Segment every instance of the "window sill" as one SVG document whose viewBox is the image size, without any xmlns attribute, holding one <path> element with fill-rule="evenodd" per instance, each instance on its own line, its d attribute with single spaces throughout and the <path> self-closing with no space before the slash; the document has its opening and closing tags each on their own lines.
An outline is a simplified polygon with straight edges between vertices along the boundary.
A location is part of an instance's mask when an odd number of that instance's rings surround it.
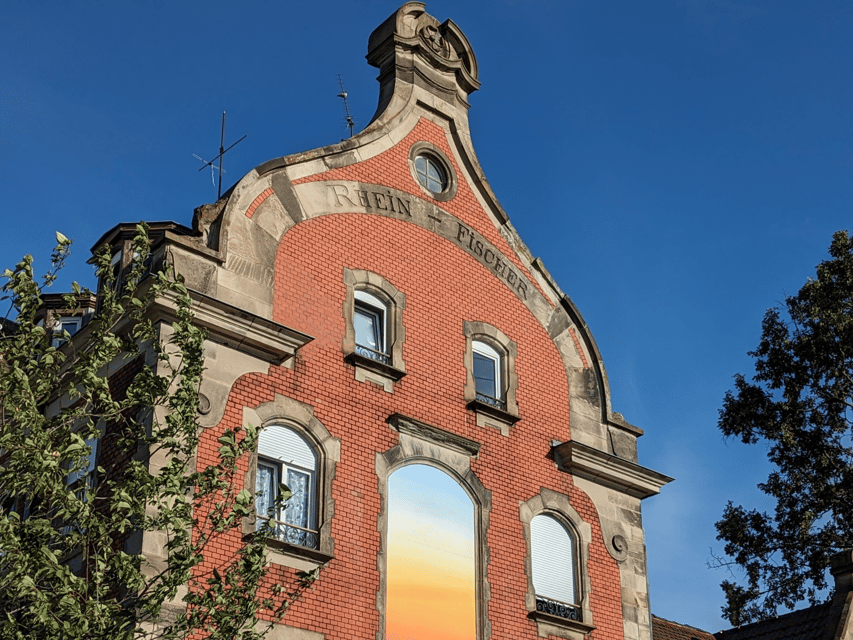
<svg viewBox="0 0 853 640">
<path fill-rule="evenodd" d="M 298 570 L 307 571 L 327 563 L 336 557 L 332 554 L 321 550 L 296 545 L 272 538 L 267 538 L 266 543 L 268 551 L 268 560 L 273 563 L 294 568 Z M 244 536 L 244 540 L 248 541 L 257 534 L 252 533 Z"/>
<path fill-rule="evenodd" d="M 540 611 L 533 611 L 528 613 L 528 617 L 537 623 L 537 632 L 542 637 L 551 635 L 569 640 L 582 640 L 590 633 L 597 628 L 593 625 L 578 621 L 569 619 Z"/>
<path fill-rule="evenodd" d="M 509 436 L 509 430 L 511 426 L 521 419 L 520 417 L 504 410 L 476 399 L 471 401 L 467 405 L 468 409 L 474 411 L 477 415 L 477 422 L 478 426 L 491 427 L 498 429 L 505 436 Z"/>
<path fill-rule="evenodd" d="M 345 361 L 355 367 L 356 371 L 356 379 L 363 382 L 370 381 L 383 386 L 386 392 L 392 393 L 394 384 L 407 374 L 405 371 L 397 368 L 392 365 L 380 362 L 354 352 L 345 356 Z"/>
</svg>

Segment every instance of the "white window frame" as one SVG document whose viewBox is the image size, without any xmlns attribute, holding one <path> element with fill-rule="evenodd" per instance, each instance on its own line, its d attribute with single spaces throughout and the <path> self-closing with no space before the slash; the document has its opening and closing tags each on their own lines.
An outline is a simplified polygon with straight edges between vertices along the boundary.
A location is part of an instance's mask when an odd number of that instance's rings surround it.
<svg viewBox="0 0 853 640">
<path fill-rule="evenodd" d="M 52 343 L 53 347 L 57 348 L 66 342 L 61 333 L 64 330 L 68 332 L 71 337 L 81 328 L 82 320 L 82 316 L 61 316 L 57 315 L 54 319 Z M 67 325 L 72 325 L 74 330 L 65 328 Z"/>
<path fill-rule="evenodd" d="M 505 391 L 503 387 L 502 372 L 504 361 L 503 356 L 493 347 L 484 341 L 476 339 L 472 341 L 472 349 L 474 356 L 479 355 L 491 361 L 493 365 L 495 387 L 493 397 L 483 391 L 486 391 L 479 388 L 478 379 L 474 376 L 475 387 L 478 399 L 483 400 L 481 396 L 486 398 L 486 403 L 489 399 L 497 401 L 503 406 L 505 406 Z M 473 370 L 472 374 L 476 372 L 476 357 L 472 364 Z"/>
<path fill-rule="evenodd" d="M 355 379 L 361 382 L 370 382 L 381 385 L 386 392 L 393 393 L 395 383 L 407 374 L 403 355 L 403 346 L 405 339 L 405 327 L 403 323 L 403 314 L 405 307 L 405 294 L 379 274 L 360 269 L 343 268 L 343 280 L 346 290 L 342 311 L 345 324 L 345 332 L 342 338 L 342 351 L 346 362 L 353 367 Z M 357 312 L 362 310 L 367 314 L 381 312 L 382 340 L 382 352 L 374 353 L 369 346 L 357 344 L 355 324 L 358 319 Z"/>
<path fill-rule="evenodd" d="M 376 296 L 362 289 L 355 289 L 354 294 L 354 312 L 353 317 L 356 353 L 389 365 L 392 356 L 389 351 L 388 328 L 388 305 Z M 359 315 L 372 318 L 375 335 L 378 349 L 375 349 L 359 341 L 359 332 L 355 324 Z"/>
<path fill-rule="evenodd" d="M 533 587 L 538 598 L 579 609 L 581 600 L 578 587 L 577 537 L 570 528 L 561 519 L 545 511 L 534 516 L 530 523 L 531 565 Z"/>
<path fill-rule="evenodd" d="M 280 424 L 272 424 L 264 428 L 259 435 L 255 483 L 257 520 L 255 525 L 259 530 L 270 517 L 275 521 L 273 525 L 273 538 L 289 544 L 314 549 L 319 547 L 318 514 L 318 483 L 319 457 L 316 447 L 298 430 L 288 425 Z M 290 473 L 301 474 L 307 477 L 304 501 L 305 516 L 303 525 L 291 522 L 289 512 L 297 505 L 291 501 L 298 497 L 297 487 L 289 487 L 294 493 L 290 500 L 281 505 L 280 510 L 271 516 L 263 512 L 266 505 L 271 505 L 279 494 L 279 484 L 288 485 Z M 297 447 L 304 447 L 303 451 L 290 452 L 275 449 L 269 442 L 269 437 L 277 429 L 288 434 L 285 439 L 298 438 Z M 273 473 L 271 492 L 265 493 L 261 484 L 262 468 L 272 469 Z M 305 463 L 306 452 L 313 458 L 313 466 L 297 463 L 296 458 Z"/>
<path fill-rule="evenodd" d="M 520 517 L 527 546 L 525 565 L 527 584 L 525 604 L 529 617 L 536 622 L 538 635 L 542 637 L 553 636 L 575 640 L 583 640 L 596 627 L 590 604 L 591 583 L 587 568 L 590 558 L 590 548 L 594 538 L 591 525 L 584 521 L 572 505 L 569 496 L 543 487 L 540 492 L 526 501 L 519 503 Z M 559 566 L 558 552 L 546 543 L 543 558 L 541 540 L 534 541 L 534 520 L 543 516 L 553 519 L 562 526 L 572 543 L 571 556 L 574 590 L 572 599 L 576 602 L 566 603 L 549 590 L 542 587 L 537 571 L 543 566 L 541 560 Z"/>
</svg>

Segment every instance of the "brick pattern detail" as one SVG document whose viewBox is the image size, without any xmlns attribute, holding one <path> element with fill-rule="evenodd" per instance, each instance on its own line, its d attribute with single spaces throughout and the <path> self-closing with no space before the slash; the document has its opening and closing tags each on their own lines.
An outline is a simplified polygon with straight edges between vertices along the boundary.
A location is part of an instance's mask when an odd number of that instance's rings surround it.
<svg viewBox="0 0 853 640">
<path fill-rule="evenodd" d="M 273 190 L 271 188 L 267 188 L 259 195 L 255 198 L 247 210 L 245 216 L 251 219 L 253 215 L 258 208 L 269 196 L 273 194 Z"/>
<path fill-rule="evenodd" d="M 582 361 L 584 368 L 589 368 L 588 361 L 576 332 L 574 328 L 570 326 L 569 331 L 578 353 Z"/>
<path fill-rule="evenodd" d="M 381 502 L 375 470 L 375 454 L 397 445 L 398 435 L 384 422 L 391 413 L 403 413 L 483 444 L 478 458 L 472 461 L 472 469 L 491 495 L 487 575 L 491 591 L 488 612 L 494 640 L 537 640 L 536 624 L 526 616 L 525 542 L 518 504 L 540 493 L 543 486 L 568 495 L 574 508 L 593 530 L 587 569 L 591 582 L 590 602 L 596 627 L 591 640 L 623 639 L 622 602 L 619 567 L 605 547 L 595 506 L 548 457 L 551 440 L 569 440 L 569 386 L 560 355 L 546 331 L 522 303 L 494 274 L 472 257 L 430 231 L 402 220 L 360 213 L 342 213 L 305 220 L 287 231 L 277 252 L 273 320 L 315 337 L 298 354 L 293 368 L 271 366 L 267 374 L 251 373 L 240 377 L 232 387 L 221 424 L 203 433 L 198 453 L 199 466 L 214 464 L 222 430 L 241 425 L 243 407 L 256 407 L 280 394 L 311 405 L 316 416 L 342 445 L 332 489 L 336 509 L 330 526 L 336 556 L 308 595 L 287 612 L 286 624 L 325 634 L 327 640 L 376 640 L 381 615 L 376 606 L 381 577 L 376 563 L 381 541 L 378 524 Z M 407 373 L 388 394 L 377 384 L 356 382 L 353 369 L 343 358 L 345 269 L 365 269 L 381 275 L 406 294 L 404 357 Z M 477 427 L 475 414 L 465 408 L 464 320 L 489 322 L 517 343 L 518 406 L 521 418 L 505 437 L 495 428 Z M 416 140 L 429 140 L 452 158 L 441 128 L 422 120 L 411 134 L 397 146 L 364 163 L 314 176 L 307 180 L 342 179 L 385 184 L 424 198 L 407 168 L 408 148 Z M 460 184 L 455 199 L 440 205 L 477 230 L 514 260 L 514 253 L 479 206 L 468 185 Z M 232 557 L 241 546 L 241 535 L 235 532 L 206 554 L 201 572 Z M 292 570 L 274 566 L 272 578 L 283 581 L 292 577 Z"/>
<path fill-rule="evenodd" d="M 454 215 L 467 225 L 475 229 L 510 259 L 513 264 L 533 283 L 549 304 L 551 303 L 529 271 L 520 263 L 514 251 L 496 228 L 481 206 L 470 186 L 463 178 L 465 174 L 459 168 L 448 144 L 444 130 L 436 124 L 421 118 L 411 132 L 395 146 L 366 161 L 295 180 L 294 185 L 310 182 L 332 180 L 349 180 L 389 186 L 433 203 Z M 443 151 L 452 164 L 458 180 L 457 192 L 452 200 L 445 202 L 436 201 L 425 194 L 413 177 L 408 164 L 408 156 L 411 146 L 420 141 L 430 142 Z"/>
</svg>

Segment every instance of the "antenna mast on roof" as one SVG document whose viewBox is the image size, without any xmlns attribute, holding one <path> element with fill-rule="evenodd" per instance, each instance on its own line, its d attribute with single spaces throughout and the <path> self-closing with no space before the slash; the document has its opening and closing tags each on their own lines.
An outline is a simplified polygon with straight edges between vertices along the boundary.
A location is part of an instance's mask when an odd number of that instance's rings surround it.
<svg viewBox="0 0 853 640">
<path fill-rule="evenodd" d="M 204 161 L 204 159 L 194 153 L 193 156 L 204 163 L 199 171 L 203 170 L 206 166 L 211 166 L 212 176 L 214 170 L 218 171 L 219 176 L 218 195 L 217 199 L 221 198 L 222 175 L 225 171 L 223 168 L 223 155 L 246 137 L 246 134 L 226 149 L 224 148 L 225 132 L 225 122 L 226 112 L 224 110 L 222 116 L 221 139 L 219 154 L 210 161 Z M 219 164 L 217 168 L 213 164 L 218 158 Z"/>
<path fill-rule="evenodd" d="M 341 92 L 337 96 L 343 100 L 345 110 L 345 114 L 344 118 L 346 123 L 345 125 L 349 130 L 349 136 L 352 137 L 355 123 L 348 106 L 348 93 L 344 88 L 343 82 L 340 74 L 338 74 Z"/>
</svg>

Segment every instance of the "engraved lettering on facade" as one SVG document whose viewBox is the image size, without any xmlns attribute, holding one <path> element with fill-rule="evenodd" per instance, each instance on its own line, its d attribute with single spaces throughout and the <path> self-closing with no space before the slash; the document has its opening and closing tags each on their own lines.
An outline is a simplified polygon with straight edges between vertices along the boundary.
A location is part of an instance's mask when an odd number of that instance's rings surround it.
<svg viewBox="0 0 853 640">
<path fill-rule="evenodd" d="M 385 204 L 384 200 L 385 196 L 383 194 L 376 192 L 370 192 L 373 196 L 376 208 L 380 210 L 388 210 Z"/>
<path fill-rule="evenodd" d="M 458 244 L 469 251 L 472 255 L 488 266 L 512 288 L 523 300 L 527 300 L 527 284 L 522 276 L 515 272 L 511 264 L 507 261 L 501 259 L 501 254 L 487 247 L 484 240 L 477 239 L 475 232 L 458 221 L 458 227 L 455 239 Z"/>
<path fill-rule="evenodd" d="M 328 185 L 332 192 L 335 196 L 336 202 L 336 206 L 343 206 L 343 203 L 341 202 L 341 198 L 345 199 L 353 207 L 357 206 L 348 196 L 348 189 L 343 185 Z"/>
<path fill-rule="evenodd" d="M 354 195 L 358 202 L 355 202 L 348 187 L 344 185 L 327 185 L 334 196 L 335 202 L 334 207 L 341 207 L 348 206 L 370 210 L 389 211 L 403 215 L 411 216 L 410 209 L 410 201 L 396 196 L 390 191 L 383 193 L 377 191 L 353 189 Z"/>
</svg>

